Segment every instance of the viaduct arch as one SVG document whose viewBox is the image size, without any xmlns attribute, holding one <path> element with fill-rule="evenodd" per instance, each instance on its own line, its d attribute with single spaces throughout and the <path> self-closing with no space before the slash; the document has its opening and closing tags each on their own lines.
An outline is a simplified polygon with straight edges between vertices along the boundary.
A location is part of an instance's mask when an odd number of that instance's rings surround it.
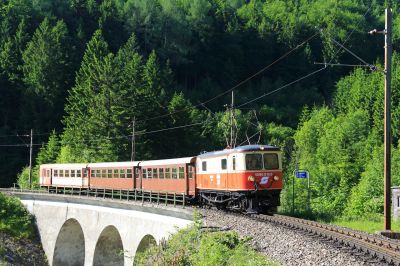
<svg viewBox="0 0 400 266">
<path fill-rule="evenodd" d="M 184 227 L 191 223 L 192 216 L 190 211 L 172 208 L 165 209 L 141 206 L 137 204 L 129 204 L 82 198 L 63 197 L 56 200 L 46 198 L 50 196 L 33 195 L 23 197 L 17 195 L 30 212 L 35 216 L 43 247 L 50 265 L 59 266 L 82 266 L 125 265 L 134 266 L 135 254 L 144 251 L 151 246 L 159 243 L 180 228 Z"/>
</svg>

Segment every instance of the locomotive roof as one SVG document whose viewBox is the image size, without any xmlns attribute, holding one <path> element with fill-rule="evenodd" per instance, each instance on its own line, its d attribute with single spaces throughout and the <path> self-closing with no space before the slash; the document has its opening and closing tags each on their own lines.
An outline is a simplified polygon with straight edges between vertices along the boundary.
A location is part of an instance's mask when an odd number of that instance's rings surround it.
<svg viewBox="0 0 400 266">
<path fill-rule="evenodd" d="M 158 160 L 154 160 L 144 161 L 140 162 L 139 166 L 147 166 L 171 165 L 184 164 L 193 162 L 193 159 L 196 157 L 184 157 L 184 158 L 166 159 Z"/>
<path fill-rule="evenodd" d="M 230 154 L 233 153 L 247 152 L 254 151 L 280 151 L 280 148 L 276 146 L 268 145 L 247 145 L 243 146 L 239 146 L 232 149 L 226 149 L 219 151 L 207 152 L 199 155 L 198 157 L 201 158 L 213 157 Z"/>
</svg>

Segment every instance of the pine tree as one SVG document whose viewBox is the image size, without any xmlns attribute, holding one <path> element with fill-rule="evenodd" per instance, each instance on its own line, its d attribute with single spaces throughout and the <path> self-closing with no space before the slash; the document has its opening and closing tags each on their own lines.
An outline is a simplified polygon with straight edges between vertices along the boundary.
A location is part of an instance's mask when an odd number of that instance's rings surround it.
<svg viewBox="0 0 400 266">
<path fill-rule="evenodd" d="M 23 63 L 22 67 L 23 73 L 23 80 L 26 85 L 26 89 L 24 93 L 26 103 L 30 110 L 24 110 L 31 114 L 31 120 L 35 121 L 36 127 L 46 131 L 60 126 L 59 121 L 62 117 L 66 91 L 70 77 L 68 58 L 68 53 L 66 45 L 68 32 L 64 21 L 58 21 L 53 27 L 46 17 L 35 32 L 23 53 Z"/>
</svg>

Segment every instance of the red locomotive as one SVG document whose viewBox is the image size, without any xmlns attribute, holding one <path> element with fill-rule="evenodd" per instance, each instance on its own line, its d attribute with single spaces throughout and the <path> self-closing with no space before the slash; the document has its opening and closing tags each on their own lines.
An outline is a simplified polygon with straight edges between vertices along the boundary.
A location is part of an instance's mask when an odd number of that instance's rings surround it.
<svg viewBox="0 0 400 266">
<path fill-rule="evenodd" d="M 280 195 L 283 185 L 282 164 L 281 153 L 278 147 L 263 145 L 248 145 L 225 150 L 205 153 L 192 157 L 161 160 L 126 162 L 116 162 L 77 164 L 46 164 L 40 166 L 40 186 L 48 188 L 57 187 L 68 187 L 94 189 L 110 189 L 148 191 L 160 191 L 170 193 L 183 193 L 189 200 L 205 205 L 213 205 L 219 208 L 229 208 L 243 210 L 250 212 L 274 212 L 280 203 Z"/>
</svg>

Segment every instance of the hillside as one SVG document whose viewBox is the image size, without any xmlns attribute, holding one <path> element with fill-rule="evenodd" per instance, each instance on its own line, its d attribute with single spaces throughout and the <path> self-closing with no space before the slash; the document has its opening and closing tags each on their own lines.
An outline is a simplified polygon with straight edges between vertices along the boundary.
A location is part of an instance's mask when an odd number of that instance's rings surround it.
<svg viewBox="0 0 400 266">
<path fill-rule="evenodd" d="M 366 34 L 372 29 L 384 27 L 384 5 L 391 4 L 394 14 L 393 50 L 399 47 L 400 34 L 399 3 L 395 1 L 350 0 L 307 0 L 292 1 L 270 0 L 101 0 L 46 0 L 42 1 L 8 0 L 0 3 L 0 164 L 1 186 L 8 186 L 16 181 L 16 175 L 28 162 L 29 130 L 33 129 L 35 164 L 55 162 L 82 162 L 130 160 L 132 125 L 135 123 L 136 159 L 172 158 L 197 154 L 201 151 L 225 148 L 229 119 L 225 105 L 231 103 L 231 91 L 234 91 L 237 144 L 258 142 L 279 145 L 285 152 L 285 172 L 290 173 L 298 166 L 309 169 L 313 178 L 313 211 L 322 215 L 337 216 L 381 213 L 381 183 L 382 109 L 382 71 L 372 71 L 341 46 L 382 70 L 383 38 Z M 397 132 L 399 88 L 397 68 L 398 60 L 395 55 L 393 86 L 393 131 Z M 287 183 L 282 199 L 284 211 L 290 207 L 290 176 L 286 175 Z M 305 193 L 304 184 L 298 183 L 298 211 L 304 212 Z M 325 67 L 314 62 L 357 65 L 361 67 Z M 398 133 L 394 133 L 394 156 L 397 161 Z M 21 185 L 27 174 L 26 169 L 20 176 Z M 394 184 L 398 184 L 400 177 L 394 176 Z M 34 172 L 37 179 L 37 167 Z"/>
</svg>

